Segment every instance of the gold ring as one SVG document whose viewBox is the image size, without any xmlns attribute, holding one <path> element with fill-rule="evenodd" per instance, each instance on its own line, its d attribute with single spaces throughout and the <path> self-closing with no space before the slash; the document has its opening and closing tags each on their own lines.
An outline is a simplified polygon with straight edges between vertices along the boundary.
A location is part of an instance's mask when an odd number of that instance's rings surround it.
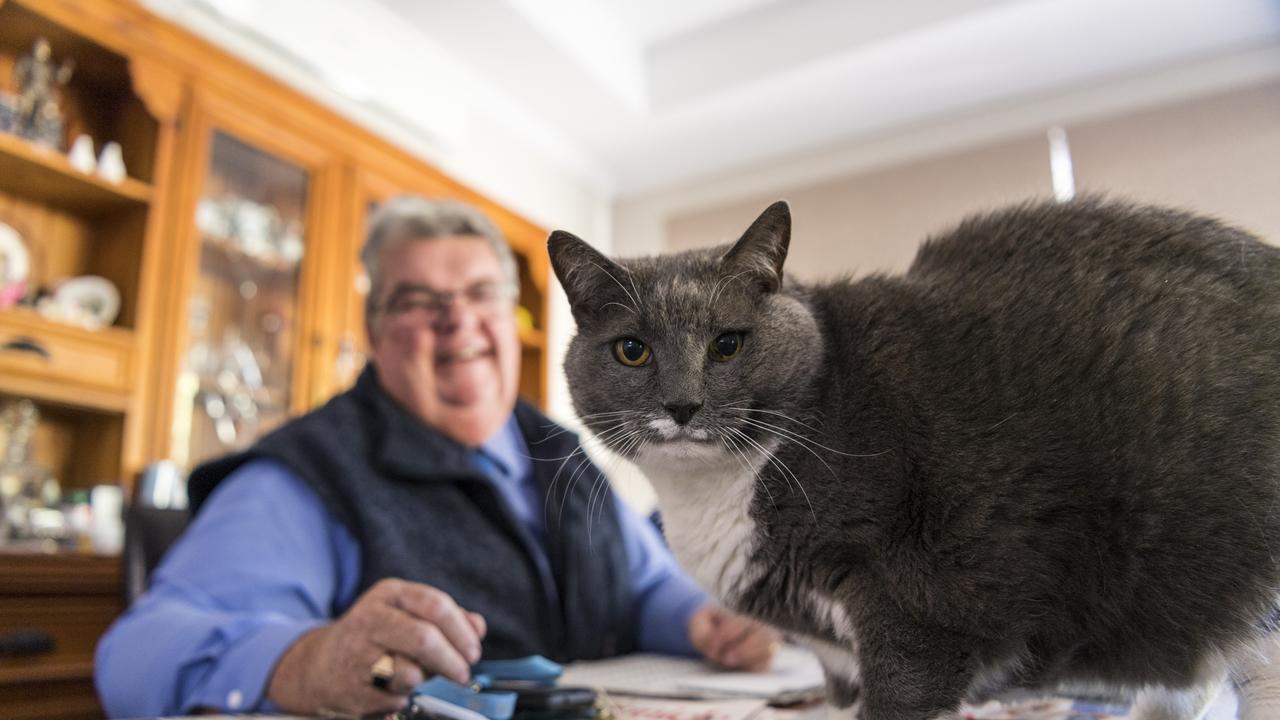
<svg viewBox="0 0 1280 720">
<path fill-rule="evenodd" d="M 370 681 L 372 686 L 381 690 L 389 690 L 391 681 L 394 676 L 394 659 L 390 653 L 383 653 L 372 665 L 370 673 Z"/>
</svg>

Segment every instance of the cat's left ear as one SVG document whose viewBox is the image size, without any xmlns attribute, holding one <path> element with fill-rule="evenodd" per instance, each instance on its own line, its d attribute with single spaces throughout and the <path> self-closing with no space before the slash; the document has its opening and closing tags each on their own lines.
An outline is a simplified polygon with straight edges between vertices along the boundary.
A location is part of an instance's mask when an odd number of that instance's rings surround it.
<svg viewBox="0 0 1280 720">
<path fill-rule="evenodd" d="M 765 292 L 775 292 L 782 287 L 783 266 L 789 247 L 791 220 L 788 204 L 784 201 L 777 201 L 764 210 L 722 259 L 726 273 L 744 273 L 754 278 Z"/>
<path fill-rule="evenodd" d="M 619 279 L 627 275 L 627 271 L 581 239 L 566 231 L 556 230 L 548 238 L 548 252 L 554 272 L 564 288 L 574 316 L 580 321 L 594 308 L 598 308 L 607 301 L 615 300 L 614 295 L 619 292 L 626 292 Z M 633 305 L 635 301 L 628 293 L 623 303 Z"/>
</svg>

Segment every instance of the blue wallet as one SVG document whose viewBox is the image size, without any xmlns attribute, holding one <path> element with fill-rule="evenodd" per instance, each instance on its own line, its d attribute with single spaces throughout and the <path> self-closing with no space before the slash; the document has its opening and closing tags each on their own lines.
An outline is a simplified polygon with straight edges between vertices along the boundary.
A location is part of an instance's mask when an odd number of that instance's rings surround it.
<svg viewBox="0 0 1280 720">
<path fill-rule="evenodd" d="M 420 684 L 414 689 L 413 695 L 431 698 L 478 714 L 489 720 L 510 720 L 514 713 L 517 699 L 516 692 L 486 690 L 495 682 L 517 682 L 534 684 L 542 686 L 552 686 L 563 672 L 563 666 L 540 656 L 530 656 L 525 658 L 509 660 L 482 661 L 474 665 L 471 686 L 464 686 L 440 676 L 435 677 Z M 465 720 L 474 720 L 468 716 Z"/>
</svg>

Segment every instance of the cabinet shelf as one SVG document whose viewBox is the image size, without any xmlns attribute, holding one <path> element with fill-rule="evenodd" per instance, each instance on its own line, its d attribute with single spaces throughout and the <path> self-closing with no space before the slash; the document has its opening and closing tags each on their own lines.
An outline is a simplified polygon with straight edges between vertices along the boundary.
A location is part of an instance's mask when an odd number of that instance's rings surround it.
<svg viewBox="0 0 1280 720">
<path fill-rule="evenodd" d="M 252 279 L 272 285 L 293 283 L 299 271 L 299 263 L 277 258 L 257 257 L 242 250 L 231 240 L 202 232 L 201 237 L 202 252 L 205 253 L 206 267 L 212 274 L 229 277 L 237 273 L 245 277 L 239 279 Z"/>
<path fill-rule="evenodd" d="M 546 348 L 546 340 L 545 333 L 539 329 L 520 326 L 519 331 L 520 342 L 524 348 L 542 350 Z"/>
<path fill-rule="evenodd" d="M 38 554 L 0 552 L 0 597 L 15 595 L 115 595 L 121 592 L 121 561 L 119 556 L 74 553 Z"/>
<path fill-rule="evenodd" d="M 0 133 L 0 192 L 47 204 L 78 215 L 93 217 L 124 208 L 147 206 L 152 193 L 150 185 L 129 177 L 120 184 L 110 183 L 95 176 L 82 173 L 72 167 L 66 157 L 60 153 L 40 148 L 21 138 L 10 134 Z"/>
<path fill-rule="evenodd" d="M 133 330 L 114 327 L 90 330 L 48 320 L 29 310 L 19 308 L 0 311 L 0 392 L 76 407 L 109 412 L 122 412 L 127 410 L 131 388 L 131 365 L 135 340 Z"/>
</svg>

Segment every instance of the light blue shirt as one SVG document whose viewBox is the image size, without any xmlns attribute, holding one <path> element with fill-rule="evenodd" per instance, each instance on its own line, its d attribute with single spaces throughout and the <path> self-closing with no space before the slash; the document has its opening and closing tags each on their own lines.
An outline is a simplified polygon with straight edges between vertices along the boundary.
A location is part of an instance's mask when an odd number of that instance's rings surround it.
<svg viewBox="0 0 1280 720">
<path fill-rule="evenodd" d="M 219 485 L 153 574 L 149 591 L 107 631 L 96 649 L 95 682 L 107 712 L 112 717 L 173 715 L 204 707 L 234 712 L 270 712 L 277 709 L 265 698 L 266 684 L 278 659 L 303 633 L 341 614 L 355 601 L 361 572 L 359 545 L 305 482 L 280 463 L 260 459 L 242 466 Z M 640 651 L 696 655 L 687 636 L 688 620 L 708 599 L 678 568 L 656 529 L 623 503 L 614 501 L 628 558 Z M 481 449 L 494 468 L 490 477 L 517 519 L 545 546 L 544 507 L 525 444 L 513 419 Z M 538 569 L 549 576 L 551 568 L 544 555 Z"/>
</svg>

